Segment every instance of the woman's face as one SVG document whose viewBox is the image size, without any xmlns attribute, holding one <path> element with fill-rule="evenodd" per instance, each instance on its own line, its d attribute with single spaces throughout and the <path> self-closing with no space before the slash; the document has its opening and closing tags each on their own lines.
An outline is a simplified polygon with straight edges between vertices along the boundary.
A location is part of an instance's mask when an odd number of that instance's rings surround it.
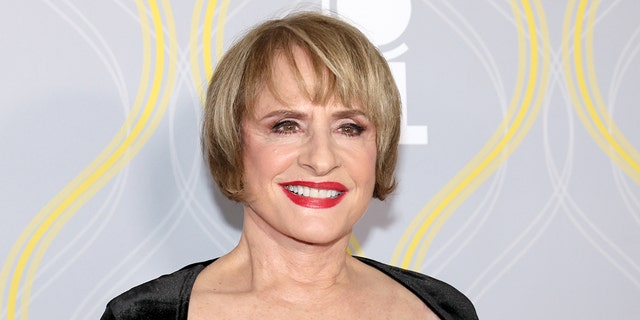
<svg viewBox="0 0 640 320">
<path fill-rule="evenodd" d="M 261 93 L 254 107 L 254 112 L 243 119 L 242 128 L 244 173 L 244 187 L 246 191 L 245 214 L 259 224 L 265 231 L 307 243 L 327 244 L 350 235 L 352 227 L 364 213 L 371 199 L 375 183 L 376 143 L 376 133 L 372 122 L 357 108 L 348 108 L 338 103 L 330 103 L 324 106 L 314 105 L 300 93 L 291 68 L 283 57 L 275 60 L 275 77 L 280 94 L 287 103 L 280 103 L 266 87 Z M 293 52 L 300 71 L 308 86 L 313 87 L 310 62 L 303 51 L 299 49 Z"/>
</svg>

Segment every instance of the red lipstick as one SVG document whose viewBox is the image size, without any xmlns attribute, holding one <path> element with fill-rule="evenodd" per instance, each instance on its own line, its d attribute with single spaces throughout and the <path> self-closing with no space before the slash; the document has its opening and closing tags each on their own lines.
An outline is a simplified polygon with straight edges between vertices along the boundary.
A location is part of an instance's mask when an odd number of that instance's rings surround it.
<svg viewBox="0 0 640 320">
<path fill-rule="evenodd" d="M 330 208 L 338 204 L 343 198 L 347 191 L 346 187 L 340 183 L 336 182 L 321 182 L 299 181 L 290 181 L 292 182 L 279 183 L 282 189 L 291 201 L 300 206 L 308 208 L 319 209 L 323 209 Z M 334 190 L 339 193 L 334 197 L 324 197 L 320 198 L 312 197 L 307 197 L 294 192 L 287 188 L 289 186 L 298 186 L 324 190 Z"/>
</svg>

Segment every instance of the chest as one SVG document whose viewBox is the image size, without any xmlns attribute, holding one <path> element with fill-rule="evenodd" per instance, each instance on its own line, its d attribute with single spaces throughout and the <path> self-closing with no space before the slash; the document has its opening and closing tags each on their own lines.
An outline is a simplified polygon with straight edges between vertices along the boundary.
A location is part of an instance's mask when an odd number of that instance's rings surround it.
<svg viewBox="0 0 640 320">
<path fill-rule="evenodd" d="M 345 297 L 332 301 L 322 302 L 318 301 L 290 302 L 279 299 L 268 298 L 248 295 L 205 294 L 192 296 L 189 308 L 189 320 L 222 319 L 280 319 L 284 320 L 291 319 L 343 319 L 348 320 L 369 319 L 417 319 L 434 320 L 439 318 L 418 299 L 411 297 L 391 297 L 383 298 L 375 296 L 359 296 Z"/>
</svg>

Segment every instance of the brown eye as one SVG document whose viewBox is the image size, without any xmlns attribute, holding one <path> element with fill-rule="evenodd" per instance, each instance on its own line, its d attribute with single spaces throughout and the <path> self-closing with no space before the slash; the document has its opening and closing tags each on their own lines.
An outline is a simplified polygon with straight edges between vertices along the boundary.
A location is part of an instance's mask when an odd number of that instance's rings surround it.
<svg viewBox="0 0 640 320">
<path fill-rule="evenodd" d="M 358 136 L 365 130 L 364 128 L 356 124 L 352 123 L 342 125 L 339 129 L 339 131 L 343 134 L 349 137 L 353 137 Z"/>
<path fill-rule="evenodd" d="M 293 121 L 289 120 L 284 120 L 286 121 L 281 121 L 277 123 L 272 127 L 272 131 L 279 134 L 289 134 L 294 133 L 299 130 L 299 127 L 297 123 Z"/>
</svg>

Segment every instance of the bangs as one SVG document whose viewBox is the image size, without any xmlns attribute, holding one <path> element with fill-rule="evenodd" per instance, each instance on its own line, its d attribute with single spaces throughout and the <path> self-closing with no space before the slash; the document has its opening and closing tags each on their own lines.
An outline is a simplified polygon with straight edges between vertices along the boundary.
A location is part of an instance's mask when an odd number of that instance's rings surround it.
<svg viewBox="0 0 640 320">
<path fill-rule="evenodd" d="M 330 44 L 322 43 L 332 48 L 320 48 L 313 42 L 308 34 L 301 35 L 288 28 L 275 28 L 256 41 L 251 51 L 244 73 L 244 95 L 245 111 L 252 112 L 259 94 L 265 89 L 269 90 L 279 102 L 287 105 L 286 97 L 288 93 L 281 90 L 275 70 L 275 61 L 281 57 L 289 65 L 297 84 L 299 92 L 308 100 L 314 104 L 323 106 L 332 103 L 339 103 L 347 108 L 361 108 L 367 117 L 376 118 L 372 113 L 374 108 L 369 102 L 369 91 L 366 87 L 367 75 L 358 71 L 359 63 L 350 57 L 348 50 L 341 43 Z M 302 49 L 310 63 L 313 73 L 309 84 L 304 80 L 294 54 L 294 49 Z"/>
</svg>

